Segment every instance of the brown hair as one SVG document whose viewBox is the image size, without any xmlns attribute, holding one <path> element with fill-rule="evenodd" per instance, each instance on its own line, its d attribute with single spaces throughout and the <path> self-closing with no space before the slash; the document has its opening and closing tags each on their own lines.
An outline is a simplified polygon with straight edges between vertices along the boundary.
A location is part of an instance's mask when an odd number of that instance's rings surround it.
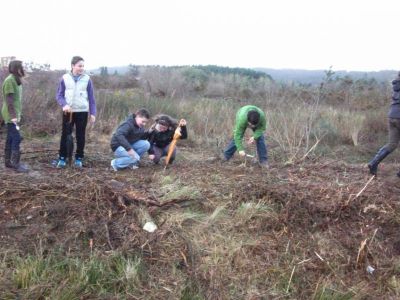
<svg viewBox="0 0 400 300">
<path fill-rule="evenodd" d="M 160 114 L 155 117 L 155 122 L 165 126 L 170 127 L 176 128 L 178 126 L 178 122 L 177 120 L 173 118 L 168 115 L 162 114 Z"/>
<path fill-rule="evenodd" d="M 85 61 L 84 60 L 82 57 L 78 56 L 73 56 L 71 60 L 71 65 L 74 65 L 81 61 Z M 72 69 L 71 70 L 72 72 Z"/>
<path fill-rule="evenodd" d="M 22 61 L 18 60 L 14 60 L 9 63 L 9 73 L 14 75 L 16 79 L 18 85 L 20 85 L 22 84 L 21 77 L 25 76 L 25 73 L 23 68 Z"/>
<path fill-rule="evenodd" d="M 135 114 L 138 116 L 144 117 L 148 119 L 150 119 L 150 113 L 147 109 L 143 108 L 139 109 L 138 112 L 137 110 Z"/>
</svg>

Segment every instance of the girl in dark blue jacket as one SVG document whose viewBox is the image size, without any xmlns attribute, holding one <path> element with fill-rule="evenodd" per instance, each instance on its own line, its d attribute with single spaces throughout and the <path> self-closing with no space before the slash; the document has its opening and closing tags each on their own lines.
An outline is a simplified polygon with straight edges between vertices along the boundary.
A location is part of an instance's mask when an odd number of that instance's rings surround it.
<svg viewBox="0 0 400 300">
<path fill-rule="evenodd" d="M 179 125 L 181 135 L 181 139 L 187 139 L 187 133 L 186 120 L 182 119 L 178 122 L 170 116 L 166 115 L 160 115 L 155 118 L 155 123 L 151 127 L 147 134 L 147 138 L 150 144 L 150 148 L 148 151 L 150 160 L 151 160 L 156 164 L 158 164 L 161 158 L 167 155 L 171 143 L 175 132 Z M 175 148 L 169 162 L 170 164 L 174 161 L 176 154 L 176 148 Z"/>
</svg>

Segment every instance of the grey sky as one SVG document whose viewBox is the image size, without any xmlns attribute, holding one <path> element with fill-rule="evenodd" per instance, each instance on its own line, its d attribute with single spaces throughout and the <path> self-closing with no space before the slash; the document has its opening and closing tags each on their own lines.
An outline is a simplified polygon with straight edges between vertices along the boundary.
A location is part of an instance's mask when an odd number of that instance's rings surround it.
<svg viewBox="0 0 400 300">
<path fill-rule="evenodd" d="M 14 55 L 21 59 L 50 64 L 56 68 L 68 68 L 72 55 L 82 55 L 85 59 L 87 68 L 133 64 L 187 65 L 208 64 L 236 67 L 327 69 L 332 65 L 334 70 L 358 70 L 365 71 L 400 68 L 397 44 L 400 1 L 391 0 L 346 0 L 325 1 L 321 0 L 229 0 L 204 0 L 200 1 L 180 0 L 121 0 L 99 1 L 13 0 L 0 3 L 2 29 L 1 36 L 0 56 Z"/>
</svg>

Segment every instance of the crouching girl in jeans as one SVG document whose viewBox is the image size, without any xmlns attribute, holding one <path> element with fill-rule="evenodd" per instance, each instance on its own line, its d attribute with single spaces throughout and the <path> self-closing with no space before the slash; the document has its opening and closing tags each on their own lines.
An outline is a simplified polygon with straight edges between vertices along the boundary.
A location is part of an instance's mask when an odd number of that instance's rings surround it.
<svg viewBox="0 0 400 300">
<path fill-rule="evenodd" d="M 111 162 L 111 166 L 114 171 L 118 171 L 124 169 L 137 169 L 142 156 L 150 149 L 150 143 L 145 139 L 146 135 L 146 132 L 144 128 L 150 117 L 150 112 L 146 109 L 139 109 L 136 113 L 132 114 L 123 122 L 119 126 L 112 136 L 110 145 L 115 157 Z"/>
</svg>

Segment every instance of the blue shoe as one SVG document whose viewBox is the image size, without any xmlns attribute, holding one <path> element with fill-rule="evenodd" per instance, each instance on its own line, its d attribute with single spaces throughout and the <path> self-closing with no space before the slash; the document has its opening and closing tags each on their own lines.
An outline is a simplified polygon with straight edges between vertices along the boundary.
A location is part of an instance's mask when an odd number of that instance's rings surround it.
<svg viewBox="0 0 400 300">
<path fill-rule="evenodd" d="M 59 168 L 64 168 L 66 167 L 66 163 L 65 158 L 61 157 L 60 157 L 57 162 L 56 167 Z"/>
<path fill-rule="evenodd" d="M 75 166 L 77 168 L 83 168 L 82 159 L 80 158 L 79 158 L 75 159 L 74 167 Z"/>
</svg>

